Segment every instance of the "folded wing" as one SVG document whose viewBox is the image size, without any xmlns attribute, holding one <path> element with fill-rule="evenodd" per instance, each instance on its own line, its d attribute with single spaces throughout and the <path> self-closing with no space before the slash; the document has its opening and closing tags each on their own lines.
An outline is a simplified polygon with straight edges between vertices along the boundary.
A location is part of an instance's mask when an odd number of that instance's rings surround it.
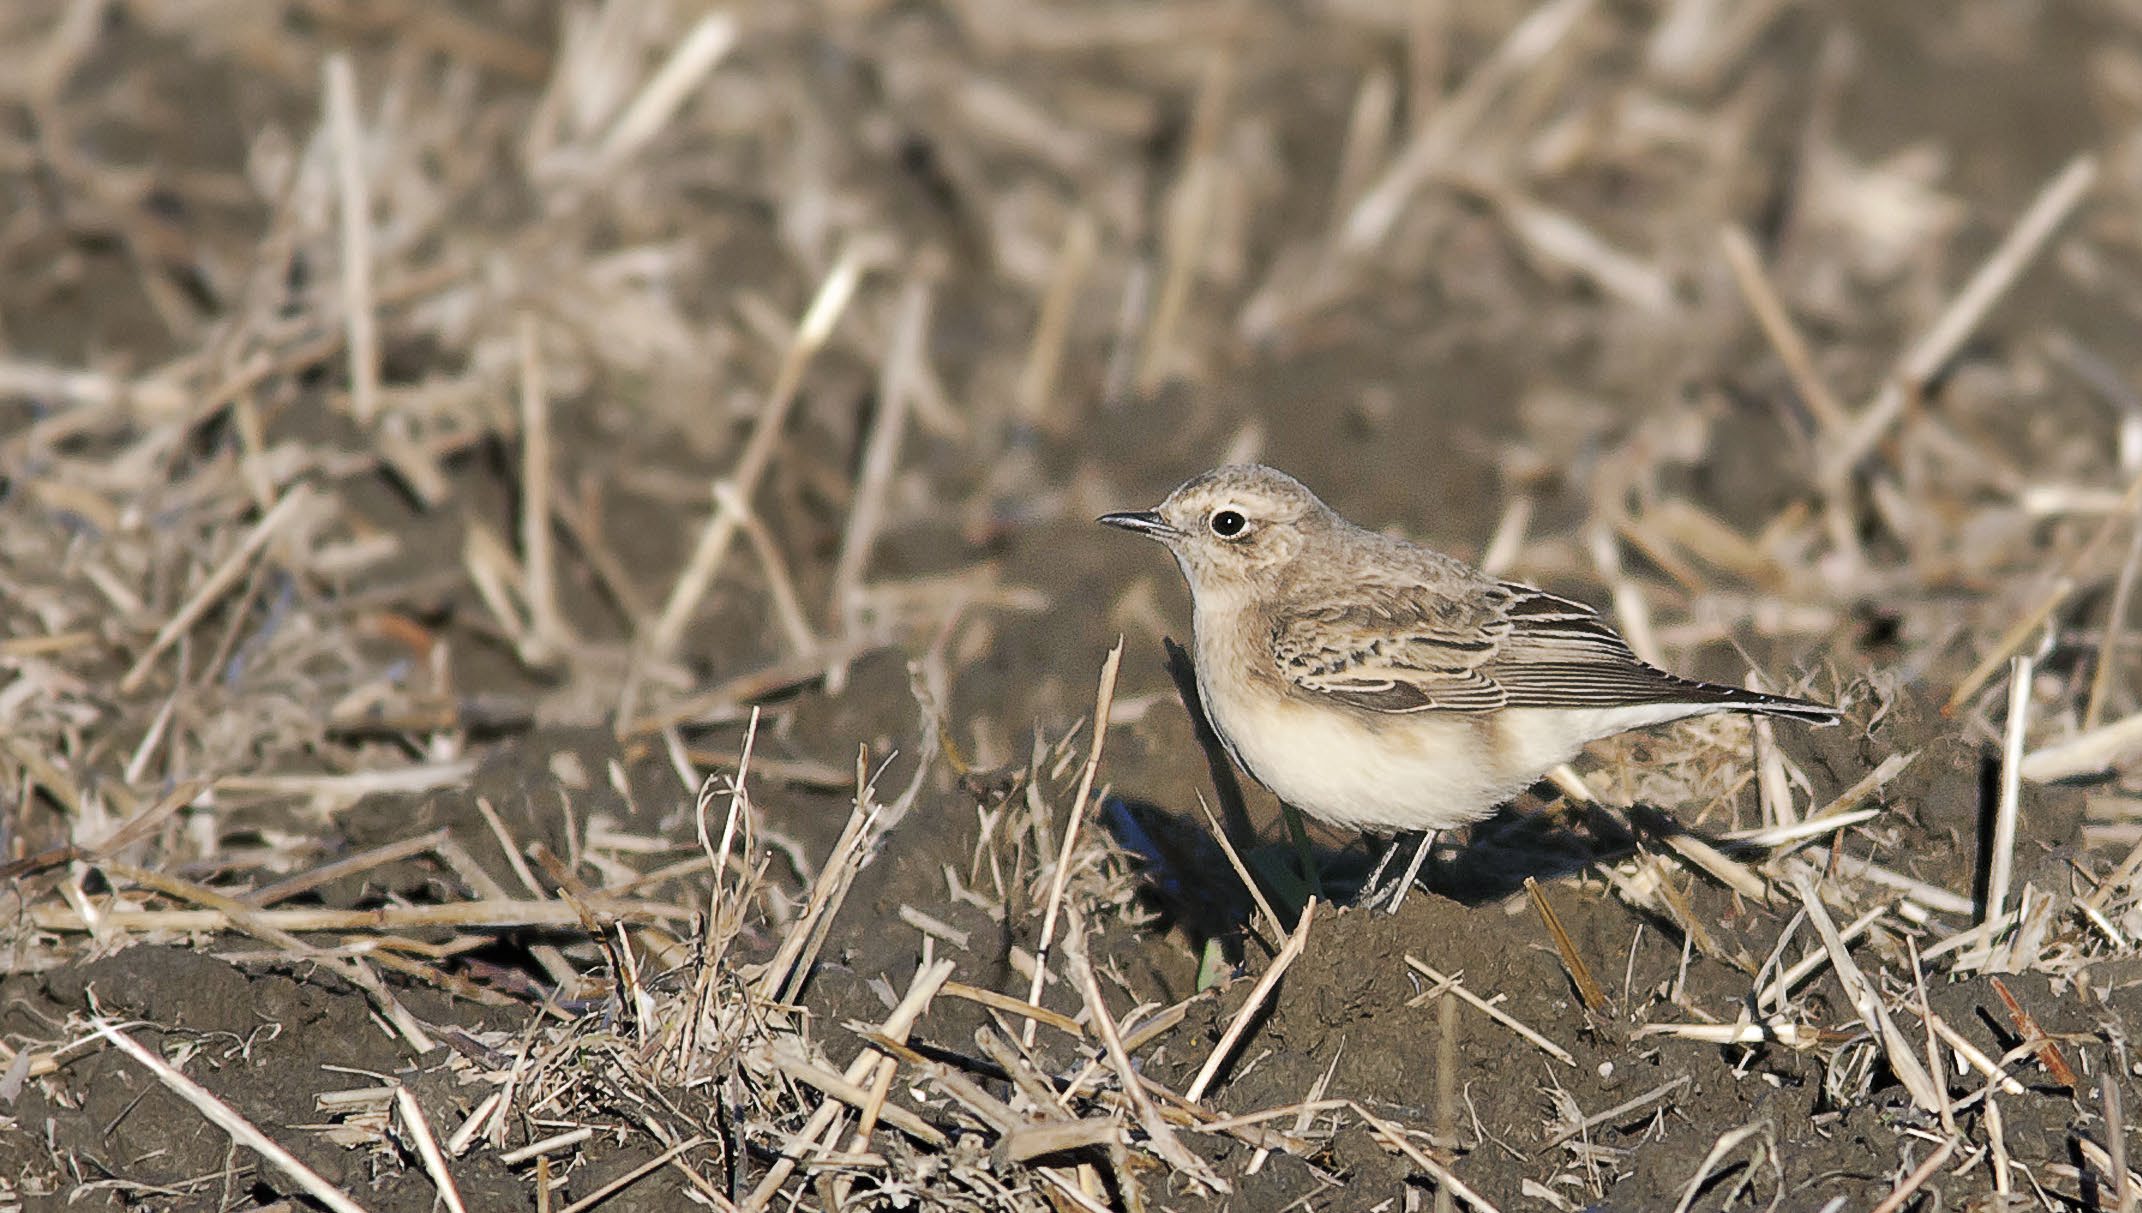
<svg viewBox="0 0 2142 1213">
<path fill-rule="evenodd" d="M 1294 611 L 1274 621 L 1269 639 L 1281 672 L 1301 688 L 1366 710 L 1387 713 L 1434 711 L 1480 713 L 1505 708 L 1607 708 L 1669 703 L 1714 703 L 1823 720 L 1835 718 L 1834 708 L 1681 678 L 1643 662 L 1591 607 L 1513 582 L 1460 585 L 1445 593 L 1419 584 L 1349 585 L 1327 602 Z"/>
</svg>

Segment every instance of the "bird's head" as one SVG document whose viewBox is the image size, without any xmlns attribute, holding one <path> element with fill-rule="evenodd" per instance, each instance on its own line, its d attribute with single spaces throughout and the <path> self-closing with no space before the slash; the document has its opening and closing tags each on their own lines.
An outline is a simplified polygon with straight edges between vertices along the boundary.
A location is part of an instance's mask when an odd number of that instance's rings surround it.
<svg viewBox="0 0 2142 1213">
<path fill-rule="evenodd" d="M 1222 594 L 1253 587 L 1296 558 L 1312 535 L 1337 524 L 1336 515 L 1302 484 L 1281 472 L 1259 465 L 1231 465 L 1210 470 L 1181 485 L 1154 509 L 1106 514 L 1097 521 L 1158 540 L 1173 551 L 1195 595 Z"/>
</svg>

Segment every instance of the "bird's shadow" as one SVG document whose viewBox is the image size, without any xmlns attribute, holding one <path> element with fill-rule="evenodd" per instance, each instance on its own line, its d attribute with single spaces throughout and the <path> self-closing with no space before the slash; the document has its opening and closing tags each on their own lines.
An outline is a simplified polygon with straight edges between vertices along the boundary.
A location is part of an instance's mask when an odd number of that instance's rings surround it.
<svg viewBox="0 0 2142 1213">
<path fill-rule="evenodd" d="M 1277 840 L 1261 839 L 1248 813 L 1236 769 L 1203 712 L 1189 654 L 1172 640 L 1164 640 L 1170 673 L 1202 747 L 1219 804 L 1222 840 L 1188 814 L 1132 797 L 1112 798 L 1102 812 L 1101 823 L 1119 847 L 1140 858 L 1144 900 L 1170 925 L 1181 925 L 1198 938 L 1240 937 L 1256 905 L 1236 867 L 1238 859 L 1288 929 L 1312 885 L 1328 900 L 1343 904 L 1358 901 L 1386 843 L 1373 837 L 1339 847 L 1312 842 L 1307 850 L 1315 875 L 1302 873 L 1297 847 L 1280 831 Z M 1721 849 L 1732 850 L 1731 842 L 1687 828 L 1662 809 L 1642 804 L 1622 808 L 1570 802 L 1545 781 L 1473 828 L 1462 841 L 1446 831 L 1420 876 L 1418 888 L 1468 907 L 1497 902 L 1522 891 L 1528 879 L 1547 881 L 1576 874 L 1595 864 L 1613 864 L 1677 834 L 1693 835 Z M 1399 871 L 1414 844 L 1409 837 L 1393 865 Z"/>
</svg>

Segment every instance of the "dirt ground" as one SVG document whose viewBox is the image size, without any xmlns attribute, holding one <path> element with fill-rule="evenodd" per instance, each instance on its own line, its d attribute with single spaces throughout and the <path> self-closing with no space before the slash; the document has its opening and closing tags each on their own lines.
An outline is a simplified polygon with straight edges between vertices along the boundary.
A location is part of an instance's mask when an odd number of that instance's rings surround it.
<svg viewBox="0 0 2142 1213">
<path fill-rule="evenodd" d="M 0 11 L 0 339 L 0 1209 L 618 1208 L 1922 1210 L 2134 1208 L 2142 1014 L 2142 663 L 2127 624 L 2142 456 L 2142 7 L 2120 0 L 1903 5 L 1725 0 L 652 3 L 88 0 Z M 1395 915 L 1350 903 L 1377 844 L 1311 825 L 1315 908 L 1276 805 L 1209 757 L 1167 649 L 1189 639 L 1188 596 L 1163 553 L 1092 523 L 1220 462 L 1255 458 L 1295 473 L 1344 514 L 1596 604 L 1673 670 L 1837 702 L 1842 728 L 1714 720 L 1615 739 L 1437 851 Z"/>
</svg>

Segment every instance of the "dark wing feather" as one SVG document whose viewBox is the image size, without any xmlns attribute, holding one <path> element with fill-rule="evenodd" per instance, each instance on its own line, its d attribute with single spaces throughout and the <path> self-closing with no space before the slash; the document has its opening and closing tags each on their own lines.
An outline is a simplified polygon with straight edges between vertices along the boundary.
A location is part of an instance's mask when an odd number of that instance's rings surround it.
<svg viewBox="0 0 2142 1213">
<path fill-rule="evenodd" d="M 1749 692 L 1681 678 L 1643 662 L 1591 606 L 1527 587 L 1506 583 L 1497 587 L 1509 596 L 1502 612 L 1513 624 L 1508 638 L 1491 663 L 1490 675 L 1506 688 L 1512 706 L 1590 708 L 1633 706 L 1671 702 L 1735 702 Z"/>
<path fill-rule="evenodd" d="M 1815 705 L 1677 677 L 1642 661 L 1591 607 L 1519 584 L 1482 580 L 1456 581 L 1446 590 L 1419 583 L 1351 585 L 1327 602 L 1274 619 L 1271 648 L 1283 674 L 1301 688 L 1371 712 L 1400 713 L 1432 710 L 1479 713 L 1505 708 L 1605 708 L 1666 703 L 1718 703 L 1820 718 L 1834 713 Z"/>
</svg>

